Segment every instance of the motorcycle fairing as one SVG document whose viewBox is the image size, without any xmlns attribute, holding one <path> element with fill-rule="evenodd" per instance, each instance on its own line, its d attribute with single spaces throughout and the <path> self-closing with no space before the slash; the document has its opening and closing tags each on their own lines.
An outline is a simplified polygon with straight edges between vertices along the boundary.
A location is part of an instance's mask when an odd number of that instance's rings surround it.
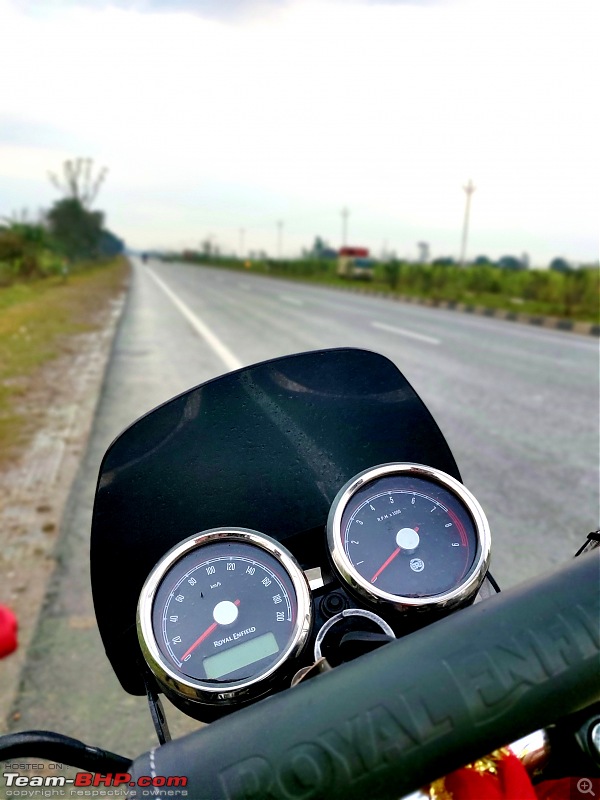
<svg viewBox="0 0 600 800">
<path fill-rule="evenodd" d="M 145 694 L 135 623 L 137 600 L 145 579 L 160 557 L 184 538 L 213 527 L 234 526 L 256 529 L 286 544 L 305 569 L 327 565 L 324 528 L 331 503 L 341 486 L 358 472 L 375 465 L 394 461 L 410 461 L 436 467 L 461 480 L 458 468 L 441 431 L 418 395 L 393 363 L 381 355 L 359 349 L 345 348 L 317 351 L 273 359 L 218 377 L 179 395 L 134 422 L 110 445 L 101 465 L 94 504 L 91 541 L 91 581 L 97 621 L 108 658 L 124 689 L 133 694 Z"/>
</svg>

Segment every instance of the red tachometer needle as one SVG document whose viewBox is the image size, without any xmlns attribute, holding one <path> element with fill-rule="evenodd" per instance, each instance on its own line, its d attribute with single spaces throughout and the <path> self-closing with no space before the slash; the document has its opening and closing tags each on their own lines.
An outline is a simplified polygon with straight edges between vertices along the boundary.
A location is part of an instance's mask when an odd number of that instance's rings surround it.
<svg viewBox="0 0 600 800">
<path fill-rule="evenodd" d="M 397 555 L 401 552 L 401 548 L 399 546 L 389 557 L 382 565 L 377 571 L 372 578 L 370 582 L 374 583 L 379 575 L 380 575 Z"/>
<path fill-rule="evenodd" d="M 215 621 L 214 623 L 207 628 L 204 632 L 188 649 L 181 658 L 181 661 L 184 661 L 204 639 L 205 639 L 218 627 L 219 623 Z M 240 601 L 239 599 L 235 601 L 235 605 L 239 607 Z"/>
</svg>

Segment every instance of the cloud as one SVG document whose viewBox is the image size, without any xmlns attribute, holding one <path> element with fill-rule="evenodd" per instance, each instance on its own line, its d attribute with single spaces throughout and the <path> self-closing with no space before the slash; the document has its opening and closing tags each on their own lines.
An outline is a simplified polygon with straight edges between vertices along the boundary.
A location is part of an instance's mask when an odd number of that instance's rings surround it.
<svg viewBox="0 0 600 800">
<path fill-rule="evenodd" d="M 442 0 L 432 3 L 302 0 L 231 3 L 240 13 L 267 7 L 272 12 L 250 21 L 211 19 L 199 12 L 217 4 L 195 2 L 192 14 L 186 2 L 156 0 L 104 3 L 28 2 L 35 14 L 23 12 L 24 0 L 0 0 L 0 73 L 11 77 L 3 83 L 0 125 L 0 204 L 10 209 L 51 191 L 46 172 L 59 170 L 65 158 L 89 155 L 111 171 L 101 196 L 115 229 L 143 244 L 145 234 L 194 240 L 213 232 L 224 245 L 237 246 L 238 228 L 247 228 L 247 241 L 272 249 L 277 219 L 284 219 L 290 248 L 319 233 L 334 242 L 339 235 L 341 207 L 351 208 L 351 229 L 357 241 L 378 248 L 384 238 L 393 249 L 424 238 L 448 253 L 458 246 L 464 199 L 463 184 L 471 176 L 478 187 L 472 213 L 473 246 L 488 252 L 500 236 L 537 257 L 544 248 L 549 258 L 558 252 L 557 235 L 572 236 L 573 245 L 562 250 L 582 259 L 597 251 L 597 152 L 598 106 L 593 103 L 596 75 L 588 0 L 557 0 L 546 12 L 540 29 L 538 0 Z M 590 230 L 596 238 L 596 248 L 589 246 Z"/>
<path fill-rule="evenodd" d="M 113 8 L 141 13 L 171 13 L 182 12 L 208 19 L 214 19 L 229 22 L 263 19 L 293 7 L 298 8 L 305 4 L 304 0 L 43 0 L 13 0 L 13 5 L 29 14 L 37 16 L 47 16 L 54 11 L 61 11 L 78 7 L 88 10 L 101 10 Z M 329 0 L 329 5 L 350 6 L 420 6 L 443 5 L 454 2 L 454 0 Z"/>
<path fill-rule="evenodd" d="M 140 13 L 168 13 L 183 12 L 205 18 L 229 21 L 260 18 L 287 7 L 291 4 L 292 0 L 224 0 L 74 0 L 46 0 L 42 3 L 38 0 L 14 0 L 13 5 L 28 14 L 36 16 L 48 16 L 55 11 L 62 11 L 76 7 L 88 10 L 102 10 L 113 8 Z"/>
<path fill-rule="evenodd" d="M 21 147 L 42 148 L 50 150 L 56 149 L 61 151 L 69 150 L 76 154 L 86 152 L 90 145 L 85 139 L 59 126 L 12 114 L 0 113 L 0 145 L 17 145 Z"/>
</svg>

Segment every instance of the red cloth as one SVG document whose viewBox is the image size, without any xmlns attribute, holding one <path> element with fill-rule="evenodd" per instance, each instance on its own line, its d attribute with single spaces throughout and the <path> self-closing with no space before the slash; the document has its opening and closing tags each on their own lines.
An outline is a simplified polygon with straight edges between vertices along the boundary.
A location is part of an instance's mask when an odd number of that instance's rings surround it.
<svg viewBox="0 0 600 800">
<path fill-rule="evenodd" d="M 485 758 L 458 770 L 431 785 L 430 796 L 433 800 L 539 800 L 526 771 L 517 757 L 507 749 L 502 749 Z"/>
<path fill-rule="evenodd" d="M 0 606 L 0 658 L 7 656 L 17 648 L 17 620 L 13 612 L 8 608 L 4 606 Z"/>
<path fill-rule="evenodd" d="M 430 800 L 572 800 L 585 797 L 581 792 L 585 789 L 596 798 L 600 798 L 600 779 L 579 778 L 575 777 L 540 782 L 534 788 L 525 769 L 517 757 L 507 747 L 495 752 L 489 756 L 456 771 L 428 786 Z M 585 781 L 585 787 L 579 786 Z"/>
</svg>

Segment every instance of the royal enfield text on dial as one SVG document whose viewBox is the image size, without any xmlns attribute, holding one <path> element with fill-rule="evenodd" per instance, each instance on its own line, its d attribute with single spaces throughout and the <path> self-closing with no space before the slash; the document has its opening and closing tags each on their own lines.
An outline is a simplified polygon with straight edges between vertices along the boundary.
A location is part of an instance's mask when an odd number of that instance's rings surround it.
<svg viewBox="0 0 600 800">
<path fill-rule="evenodd" d="M 456 512 L 427 493 L 413 489 L 384 491 L 370 496 L 360 504 L 343 524 L 343 546 L 351 563 L 371 585 L 389 593 L 413 597 L 440 594 L 458 585 L 472 564 L 477 543 L 469 520 L 459 518 Z"/>
<path fill-rule="evenodd" d="M 247 678 L 259 664 L 264 669 L 286 648 L 294 628 L 297 610 L 292 582 L 267 553 L 256 554 L 255 548 L 237 542 L 234 555 L 230 544 L 215 544 L 205 547 L 201 557 L 171 586 L 162 586 L 158 593 L 154 610 L 154 628 L 160 632 L 159 647 L 186 676 L 203 680 L 235 680 Z"/>
</svg>

